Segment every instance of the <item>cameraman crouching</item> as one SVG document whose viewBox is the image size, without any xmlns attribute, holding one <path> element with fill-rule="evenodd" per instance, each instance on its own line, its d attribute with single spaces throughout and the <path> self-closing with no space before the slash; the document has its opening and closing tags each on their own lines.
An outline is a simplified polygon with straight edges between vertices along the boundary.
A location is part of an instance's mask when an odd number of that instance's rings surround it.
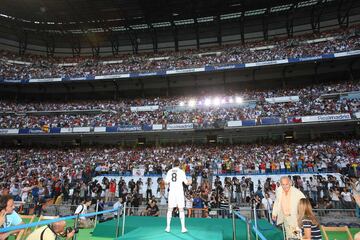
<svg viewBox="0 0 360 240">
<path fill-rule="evenodd" d="M 59 238 L 59 237 L 63 237 L 67 239 L 71 239 L 74 235 L 76 231 L 69 227 L 65 229 L 66 225 L 66 221 L 59 221 L 39 228 L 37 229 L 33 232 L 27 237 L 27 240 L 55 240 Z"/>
</svg>

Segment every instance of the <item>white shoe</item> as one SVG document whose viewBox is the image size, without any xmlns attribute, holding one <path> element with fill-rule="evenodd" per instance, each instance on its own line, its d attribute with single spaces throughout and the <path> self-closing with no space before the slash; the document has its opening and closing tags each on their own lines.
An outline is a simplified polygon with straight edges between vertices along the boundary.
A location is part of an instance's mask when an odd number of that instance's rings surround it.
<svg viewBox="0 0 360 240">
<path fill-rule="evenodd" d="M 166 227 L 165 232 L 169 233 L 170 231 L 170 227 Z"/>
<path fill-rule="evenodd" d="M 181 232 L 184 233 L 188 232 L 189 231 L 185 228 L 182 228 Z"/>
</svg>

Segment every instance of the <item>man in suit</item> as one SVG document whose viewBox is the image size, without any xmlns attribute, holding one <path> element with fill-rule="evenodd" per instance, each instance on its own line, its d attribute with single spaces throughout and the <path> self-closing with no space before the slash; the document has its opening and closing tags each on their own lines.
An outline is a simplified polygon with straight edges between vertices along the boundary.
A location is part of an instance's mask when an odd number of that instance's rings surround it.
<svg viewBox="0 0 360 240">
<path fill-rule="evenodd" d="M 284 224 L 286 235 L 286 239 L 297 237 L 295 232 L 299 229 L 297 221 L 297 210 L 298 204 L 301 198 L 305 198 L 304 194 L 296 188 L 292 186 L 291 180 L 288 177 L 284 176 L 280 179 L 281 188 L 276 189 L 276 197 L 275 202 L 273 207 L 272 218 L 273 221 L 276 221 L 277 224 Z"/>
</svg>

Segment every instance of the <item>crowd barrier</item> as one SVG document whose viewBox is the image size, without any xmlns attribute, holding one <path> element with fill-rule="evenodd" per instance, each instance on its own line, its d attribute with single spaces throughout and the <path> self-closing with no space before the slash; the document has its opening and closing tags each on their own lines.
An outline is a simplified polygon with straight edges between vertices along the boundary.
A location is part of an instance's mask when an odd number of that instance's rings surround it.
<svg viewBox="0 0 360 240">
<path fill-rule="evenodd" d="M 80 214 L 69 216 L 56 218 L 48 220 L 41 221 L 29 223 L 30 224 L 23 224 L 15 226 L 12 226 L 4 228 L 0 228 L 0 233 L 2 233 L 14 231 L 18 230 L 34 228 L 34 227 L 46 225 L 61 221 L 76 219 L 74 225 L 76 229 L 77 225 L 77 224 L 80 217 L 87 217 L 87 218 L 96 216 L 101 214 L 112 213 L 118 212 L 118 216 L 122 215 L 120 214 L 121 210 L 126 211 L 126 205 L 125 203 L 124 208 L 119 208 L 101 211 L 90 213 L 84 214 Z M 116 230 L 116 237 L 120 236 L 119 235 L 120 217 L 118 217 L 117 225 Z M 122 235 L 124 234 L 125 218 L 126 214 L 122 214 L 123 218 Z M 76 235 L 75 235 L 73 239 L 76 239 Z"/>
</svg>

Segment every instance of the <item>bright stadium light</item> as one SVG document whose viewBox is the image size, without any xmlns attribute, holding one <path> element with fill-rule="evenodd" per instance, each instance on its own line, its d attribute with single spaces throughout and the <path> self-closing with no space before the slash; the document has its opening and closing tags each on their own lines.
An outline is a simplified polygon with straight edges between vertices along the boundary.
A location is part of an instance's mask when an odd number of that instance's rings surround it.
<svg viewBox="0 0 360 240">
<path fill-rule="evenodd" d="M 184 106 L 185 104 L 182 100 L 179 104 L 180 106 Z"/>
<path fill-rule="evenodd" d="M 191 99 L 190 101 L 189 99 L 188 106 L 191 107 L 195 107 L 196 103 L 197 102 L 193 99 Z"/>
<path fill-rule="evenodd" d="M 210 98 L 206 98 L 204 103 L 206 107 L 207 106 L 210 106 L 211 104 L 211 99 Z"/>
<path fill-rule="evenodd" d="M 221 100 L 221 104 L 225 104 L 226 103 L 226 99 L 224 98 L 222 99 Z"/>
<path fill-rule="evenodd" d="M 228 99 L 229 103 L 233 103 L 234 101 L 235 100 L 231 97 Z"/>
<path fill-rule="evenodd" d="M 213 101 L 213 105 L 218 106 L 220 105 L 221 101 L 219 97 L 216 97 Z"/>
<path fill-rule="evenodd" d="M 235 100 L 235 101 L 237 104 L 241 104 L 243 101 L 244 100 L 240 97 L 236 97 Z"/>
</svg>

